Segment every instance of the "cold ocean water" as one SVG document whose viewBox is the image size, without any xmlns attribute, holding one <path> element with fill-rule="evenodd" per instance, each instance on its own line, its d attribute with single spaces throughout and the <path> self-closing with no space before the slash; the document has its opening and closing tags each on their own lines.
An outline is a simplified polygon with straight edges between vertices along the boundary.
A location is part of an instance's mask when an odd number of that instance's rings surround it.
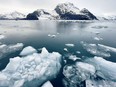
<svg viewBox="0 0 116 87">
<path fill-rule="evenodd" d="M 3 70 L 9 62 L 9 58 L 12 58 L 21 55 L 19 55 L 23 48 L 28 46 L 32 46 L 33 47 L 40 53 L 43 47 L 45 47 L 50 53 L 53 52 L 57 52 L 61 54 L 62 56 L 62 64 L 61 62 L 62 67 L 59 74 L 58 74 L 56 78 L 51 80 L 52 85 L 55 87 L 70 87 L 72 86 L 67 86 L 62 83 L 66 82 L 65 83 L 67 82 L 62 79 L 70 79 L 67 81 L 71 81 L 73 80 L 64 75 L 66 73 L 64 70 L 64 66 L 70 66 L 75 64 L 76 63 L 81 61 L 81 62 L 85 61 L 90 58 L 99 57 L 104 59 L 109 62 L 110 60 L 115 66 L 116 60 L 116 21 L 59 21 L 50 21 L 48 20 L 34 21 L 18 20 L 20 21 L 10 20 L 2 20 L 4 21 L 0 21 L 0 70 Z M 20 47 L 15 46 L 15 48 L 13 48 L 13 52 L 10 46 L 19 43 L 18 46 Z M 24 47 L 21 47 L 21 43 L 22 43 Z M 86 83 L 83 81 L 80 84 Z M 112 71 L 116 73 L 116 70 Z M 87 60 L 87 64 L 88 62 L 90 60 Z M 105 65 L 109 67 L 111 66 L 107 65 Z M 115 79 L 113 79 L 116 84 Z M 74 84 L 72 87 L 75 87 Z M 76 81 L 75 84 L 77 85 Z M 115 84 L 114 87 L 116 87 Z M 84 84 L 83 87 L 85 86 Z"/>
</svg>

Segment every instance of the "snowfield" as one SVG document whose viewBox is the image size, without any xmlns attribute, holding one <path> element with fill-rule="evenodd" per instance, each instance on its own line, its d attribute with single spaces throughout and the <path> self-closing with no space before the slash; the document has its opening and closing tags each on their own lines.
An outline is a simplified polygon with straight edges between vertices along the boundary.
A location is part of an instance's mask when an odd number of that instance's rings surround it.
<svg viewBox="0 0 116 87">
<path fill-rule="evenodd" d="M 54 78 L 56 78 L 56 77 L 60 70 L 61 66 L 61 56 L 60 54 L 56 52 L 50 53 L 45 49 L 47 48 L 42 48 L 42 52 L 41 53 L 37 53 L 37 51 L 33 52 L 34 48 L 30 47 L 25 47 L 27 48 L 24 48 L 22 52 L 21 53 L 21 54 L 25 54 L 25 57 L 17 57 L 11 58 L 9 63 L 8 64 L 5 69 L 0 72 L 0 87 L 37 87 L 41 85 L 45 82 Z M 52 87 L 52 85 L 48 82 L 45 84 L 50 84 L 50 87 Z M 29 51 L 27 54 L 27 50 Z M 45 85 L 42 87 L 46 87 Z M 28 50 L 29 49 L 31 50 Z"/>
</svg>

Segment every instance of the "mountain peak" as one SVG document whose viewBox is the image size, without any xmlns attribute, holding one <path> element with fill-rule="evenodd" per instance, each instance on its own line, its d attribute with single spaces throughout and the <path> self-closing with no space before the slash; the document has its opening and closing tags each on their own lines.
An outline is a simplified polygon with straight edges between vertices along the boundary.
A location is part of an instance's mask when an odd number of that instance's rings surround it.
<svg viewBox="0 0 116 87">
<path fill-rule="evenodd" d="M 76 7 L 76 5 L 75 7 L 73 3 L 68 2 L 66 3 L 61 3 L 57 5 L 55 9 L 58 14 L 73 13 L 71 14 L 75 13 L 79 13 L 79 8 Z"/>
</svg>

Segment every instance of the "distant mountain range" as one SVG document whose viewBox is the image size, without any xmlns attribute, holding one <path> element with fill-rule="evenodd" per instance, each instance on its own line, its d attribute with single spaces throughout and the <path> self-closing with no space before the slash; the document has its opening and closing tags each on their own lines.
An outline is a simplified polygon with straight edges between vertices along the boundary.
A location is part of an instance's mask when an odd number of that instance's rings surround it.
<svg viewBox="0 0 116 87">
<path fill-rule="evenodd" d="M 58 4 L 54 9 L 54 10 L 38 9 L 33 12 L 28 14 L 29 15 L 25 15 L 21 13 L 16 11 L 8 14 L 0 14 L 0 20 L 41 20 L 45 19 L 52 20 L 116 20 L 116 16 L 100 17 L 96 16 L 89 11 L 88 9 L 84 8 L 81 10 L 75 6 L 74 5 L 73 3 L 60 3 L 62 4 Z"/>
<path fill-rule="evenodd" d="M 114 15 L 110 15 L 112 16 L 98 16 L 97 18 L 100 20 L 116 20 L 116 16 Z"/>
<path fill-rule="evenodd" d="M 21 20 L 19 19 L 25 19 L 26 17 L 27 16 L 19 12 L 16 11 L 8 14 L 0 14 L 0 20 L 19 20 L 17 19 Z"/>
<path fill-rule="evenodd" d="M 50 11 L 43 9 L 39 9 L 33 12 L 34 13 L 29 13 L 26 18 L 28 20 L 33 20 L 48 19 L 53 19 L 57 20 L 55 19 L 62 20 L 97 20 L 97 17 L 92 14 L 91 12 L 84 8 L 85 9 L 80 10 L 79 8 L 75 7 L 73 3 L 64 3 L 57 5 L 55 9 L 51 11 Z"/>
</svg>

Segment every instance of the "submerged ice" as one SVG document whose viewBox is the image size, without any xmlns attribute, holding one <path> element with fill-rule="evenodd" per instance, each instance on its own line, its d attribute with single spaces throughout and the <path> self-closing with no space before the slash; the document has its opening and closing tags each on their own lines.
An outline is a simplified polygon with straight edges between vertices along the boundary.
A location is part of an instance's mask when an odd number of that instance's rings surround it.
<svg viewBox="0 0 116 87">
<path fill-rule="evenodd" d="M 22 57 L 17 57 L 11 58 L 9 63 L 8 64 L 5 69 L 0 72 L 0 87 L 37 87 L 41 85 L 45 82 L 54 78 L 56 78 L 57 75 L 60 70 L 61 66 L 61 56 L 60 54 L 56 52 L 50 53 L 45 49 L 47 48 L 42 48 L 42 52 L 41 53 L 37 53 L 37 51 L 33 52 L 31 51 L 35 49 L 31 47 L 27 47 L 30 49 L 29 55 Z M 26 48 L 25 47 L 21 53 L 22 54 L 28 53 L 27 52 Z M 43 87 L 45 87 L 44 85 Z"/>
</svg>

